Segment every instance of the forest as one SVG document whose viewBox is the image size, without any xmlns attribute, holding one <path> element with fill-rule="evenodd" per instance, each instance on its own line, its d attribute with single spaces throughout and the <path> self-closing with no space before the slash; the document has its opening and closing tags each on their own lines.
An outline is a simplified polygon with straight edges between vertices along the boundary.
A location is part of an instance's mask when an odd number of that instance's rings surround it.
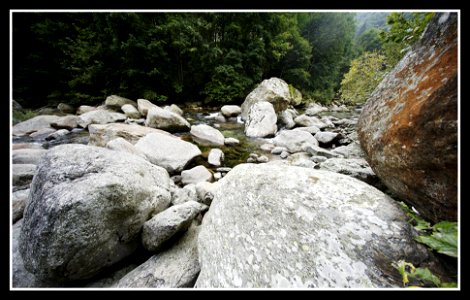
<svg viewBox="0 0 470 300">
<path fill-rule="evenodd" d="M 72 104 L 97 104 L 113 93 L 133 99 L 144 98 L 156 103 L 182 103 L 190 101 L 203 101 L 207 104 L 241 103 L 248 93 L 265 78 L 280 77 L 303 93 L 305 101 L 327 103 L 337 98 L 352 103 L 365 101 L 366 96 L 403 55 L 410 45 L 418 38 L 433 13 L 211 13 L 13 13 L 13 98 L 26 108 L 36 108 L 56 105 L 61 102 Z"/>
</svg>

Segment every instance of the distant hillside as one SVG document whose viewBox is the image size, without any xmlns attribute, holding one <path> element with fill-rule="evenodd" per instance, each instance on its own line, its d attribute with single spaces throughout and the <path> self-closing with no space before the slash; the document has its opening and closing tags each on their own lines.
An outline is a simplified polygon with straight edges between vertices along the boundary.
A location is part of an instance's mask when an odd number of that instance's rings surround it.
<svg viewBox="0 0 470 300">
<path fill-rule="evenodd" d="M 387 28 L 386 22 L 386 18 L 389 13 L 390 12 L 378 12 L 364 13 L 360 12 L 362 13 L 356 13 L 356 15 L 355 19 L 357 23 L 356 30 L 356 37 L 360 36 L 360 35 L 368 29 L 372 27 L 379 28 Z"/>
</svg>

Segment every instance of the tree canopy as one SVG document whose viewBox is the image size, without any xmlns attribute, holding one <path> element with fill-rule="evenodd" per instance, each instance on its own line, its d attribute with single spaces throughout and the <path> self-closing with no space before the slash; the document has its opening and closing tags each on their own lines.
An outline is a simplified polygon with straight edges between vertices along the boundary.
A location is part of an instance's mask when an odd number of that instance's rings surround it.
<svg viewBox="0 0 470 300">
<path fill-rule="evenodd" d="M 121 13 L 29 13 L 17 12 L 13 14 L 13 96 L 19 103 L 28 107 L 37 107 L 65 102 L 73 104 L 95 104 L 101 102 L 107 95 L 116 94 L 133 99 L 144 98 L 156 102 L 184 102 L 194 100 L 204 100 L 211 103 L 240 103 L 261 80 L 275 76 L 282 78 L 303 92 L 310 99 L 330 101 L 339 88 L 339 83 L 351 60 L 352 39 L 355 31 L 354 14 L 348 13 Z"/>
</svg>

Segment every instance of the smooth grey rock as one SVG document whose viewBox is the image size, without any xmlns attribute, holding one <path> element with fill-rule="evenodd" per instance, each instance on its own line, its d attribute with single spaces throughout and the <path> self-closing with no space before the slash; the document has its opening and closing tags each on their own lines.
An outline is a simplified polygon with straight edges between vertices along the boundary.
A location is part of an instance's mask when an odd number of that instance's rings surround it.
<svg viewBox="0 0 470 300">
<path fill-rule="evenodd" d="M 176 105 L 174 104 L 169 105 L 171 106 L 165 106 L 163 109 L 177 114 L 181 116 L 183 116 L 183 110 Z"/>
<path fill-rule="evenodd" d="M 241 114 L 241 107 L 236 105 L 225 105 L 221 107 L 221 112 L 223 116 L 228 118 L 233 117 L 235 117 Z"/>
<path fill-rule="evenodd" d="M 12 241 L 11 239 L 12 247 L 11 261 L 12 265 L 12 284 L 13 288 L 25 288 L 38 287 L 35 276 L 25 269 L 22 256 L 21 256 L 18 245 L 22 226 L 24 220 L 20 220 L 14 224 L 12 228 Z"/>
<path fill-rule="evenodd" d="M 275 145 L 271 143 L 264 143 L 266 144 L 262 144 L 260 147 L 261 150 L 269 152 L 275 148 Z"/>
<path fill-rule="evenodd" d="M 273 143 L 277 146 L 286 148 L 288 152 L 292 153 L 304 151 L 305 146 L 318 146 L 318 142 L 310 133 L 303 131 L 283 130 L 273 139 Z"/>
<path fill-rule="evenodd" d="M 83 128 L 87 128 L 91 124 L 102 124 L 113 123 L 126 120 L 126 115 L 119 113 L 107 111 L 107 110 L 98 109 L 79 115 L 78 125 Z"/>
<path fill-rule="evenodd" d="M 294 121 L 294 119 L 297 115 L 296 111 L 292 109 L 286 109 L 280 113 L 279 119 L 281 122 L 281 124 L 284 124 L 287 129 L 292 129 L 296 125 Z"/>
<path fill-rule="evenodd" d="M 125 114 L 128 118 L 137 119 L 141 118 L 141 114 L 139 112 L 136 107 L 130 104 L 126 104 L 122 106 L 121 109 Z"/>
<path fill-rule="evenodd" d="M 266 163 L 270 160 L 269 159 L 267 156 L 263 155 L 261 156 L 260 156 L 256 159 L 258 163 Z"/>
<path fill-rule="evenodd" d="M 68 115 L 66 116 L 61 117 L 56 121 L 51 123 L 50 126 L 56 129 L 64 129 L 71 130 L 78 127 L 78 123 L 80 119 L 79 116 L 72 115 Z"/>
<path fill-rule="evenodd" d="M 337 147 L 330 152 L 344 156 L 346 158 L 365 158 L 365 154 L 361 147 L 359 142 L 355 141 L 346 146 L 341 146 Z"/>
<path fill-rule="evenodd" d="M 15 164 L 33 164 L 37 165 L 43 156 L 47 151 L 46 149 L 20 149 L 16 150 L 12 150 L 12 163 Z"/>
<path fill-rule="evenodd" d="M 319 128 L 320 129 L 327 127 L 327 124 L 326 124 L 318 118 L 316 117 L 310 117 L 305 115 L 301 115 L 297 117 L 294 120 L 297 125 L 303 127 L 309 127 L 314 126 Z"/>
<path fill-rule="evenodd" d="M 50 134 L 57 131 L 53 128 L 44 128 L 30 134 L 29 136 L 34 139 L 39 140 L 44 139 Z"/>
<path fill-rule="evenodd" d="M 269 102 L 273 104 L 276 112 L 280 112 L 286 109 L 289 104 L 297 104 L 302 100 L 302 96 L 299 92 L 293 89 L 295 93 L 291 94 L 288 84 L 284 80 L 274 77 L 269 79 L 264 80 L 252 91 L 248 94 L 245 100 L 241 106 L 241 116 L 242 120 L 246 120 L 248 116 L 251 106 L 256 103 L 260 101 L 265 101 Z"/>
<path fill-rule="evenodd" d="M 285 151 L 282 151 L 280 154 L 280 158 L 282 159 L 286 159 L 289 155 L 289 152 Z"/>
<path fill-rule="evenodd" d="M 293 129 L 293 130 L 297 130 L 309 132 L 310 134 L 314 135 L 319 132 L 320 132 L 320 128 L 319 128 L 315 126 L 310 126 L 308 127 L 298 127 Z"/>
<path fill-rule="evenodd" d="M 230 171 L 231 171 L 232 168 L 228 167 L 220 167 L 215 170 L 218 172 L 226 173 Z"/>
<path fill-rule="evenodd" d="M 76 113 L 77 115 L 81 115 L 88 112 L 92 111 L 96 109 L 96 107 L 84 105 L 82 105 L 78 107 Z"/>
<path fill-rule="evenodd" d="M 171 111 L 165 110 L 157 106 L 150 108 L 147 113 L 145 124 L 146 126 L 163 130 L 170 132 L 181 132 L 188 131 L 191 126 L 187 120 L 182 117 L 178 114 Z"/>
<path fill-rule="evenodd" d="M 123 105 L 128 104 L 133 105 L 131 106 L 137 107 L 137 103 L 135 101 L 122 97 L 115 95 L 111 95 L 106 98 L 105 103 L 106 106 L 111 107 L 118 109 L 120 109 Z"/>
<path fill-rule="evenodd" d="M 369 184 L 374 185 L 378 180 L 378 178 L 369 165 L 365 159 L 361 158 L 330 158 L 320 164 L 320 169 L 326 170 L 350 176 L 363 181 Z"/>
<path fill-rule="evenodd" d="M 287 148 L 283 147 L 275 146 L 277 147 L 275 147 L 271 150 L 271 154 L 278 155 L 282 153 L 283 151 L 287 151 Z"/>
<path fill-rule="evenodd" d="M 130 263 L 125 265 L 117 270 L 105 275 L 98 276 L 94 278 L 88 283 L 83 287 L 87 288 L 114 288 L 123 277 L 138 267 L 138 265 L 134 263 Z"/>
<path fill-rule="evenodd" d="M 132 144 L 123 138 L 119 137 L 110 141 L 106 144 L 106 148 L 112 150 L 126 153 L 139 156 L 145 159 L 147 159 L 146 155 L 140 150 L 138 149 Z"/>
<path fill-rule="evenodd" d="M 75 112 L 75 108 L 72 106 L 68 104 L 64 103 L 59 103 L 57 107 L 57 109 L 63 113 L 70 114 L 74 114 Z"/>
<path fill-rule="evenodd" d="M 149 161 L 156 165 L 163 167 L 171 174 L 182 171 L 187 164 L 196 157 L 202 154 L 198 147 L 190 143 L 169 135 L 158 133 L 157 132 L 148 134 L 140 139 L 135 145 L 136 148 L 144 153 Z"/>
<path fill-rule="evenodd" d="M 70 133 L 70 131 L 66 129 L 60 129 L 48 135 L 45 139 L 45 140 L 49 141 L 51 140 L 55 140 L 60 138 Z"/>
<path fill-rule="evenodd" d="M 329 110 L 325 107 L 321 106 L 322 105 L 315 103 L 313 103 L 309 105 L 309 106 L 305 111 L 305 115 L 310 116 L 314 116 L 321 112 Z"/>
<path fill-rule="evenodd" d="M 17 110 L 23 110 L 23 108 L 16 100 L 12 99 L 12 108 L 14 111 Z"/>
<path fill-rule="evenodd" d="M 188 170 L 185 170 L 181 172 L 182 180 L 183 185 L 194 183 L 195 184 L 201 181 L 208 181 L 208 182 L 212 181 L 212 173 L 205 167 L 200 165 Z"/>
<path fill-rule="evenodd" d="M 332 172 L 273 164 L 240 164 L 219 181 L 210 210 L 205 215 L 198 240 L 198 249 L 201 272 L 196 283 L 196 288 L 356 288 L 401 287 L 402 283 L 394 268 L 390 267 L 391 262 L 403 259 L 416 265 L 430 258 L 426 248 L 414 241 L 414 233 L 406 215 L 397 202 L 378 190 L 356 179 Z"/>
<path fill-rule="evenodd" d="M 211 149 L 208 156 L 208 162 L 210 165 L 217 166 L 221 166 L 223 161 L 224 161 L 224 154 L 222 150 L 218 149 Z"/>
<path fill-rule="evenodd" d="M 328 116 L 323 116 L 321 119 L 321 120 L 326 126 L 323 128 L 335 128 L 335 126 L 333 122 L 332 122 Z"/>
<path fill-rule="evenodd" d="M 218 172 L 217 172 L 213 174 L 213 177 L 215 181 L 217 181 L 221 179 L 222 177 L 222 173 Z"/>
<path fill-rule="evenodd" d="M 148 110 L 155 107 L 159 107 L 148 100 L 144 99 L 139 99 L 137 100 L 138 110 L 142 116 L 146 117 L 148 113 Z"/>
<path fill-rule="evenodd" d="M 277 117 L 273 105 L 270 103 L 265 101 L 261 101 L 252 105 L 248 114 L 245 124 L 245 134 L 250 137 L 262 137 L 271 136 L 275 134 L 277 130 Z"/>
<path fill-rule="evenodd" d="M 214 118 L 216 122 L 223 123 L 227 122 L 227 119 L 220 113 Z"/>
<path fill-rule="evenodd" d="M 151 258 L 122 278 L 115 287 L 120 288 L 177 288 L 192 287 L 200 271 L 200 267 L 197 254 L 197 239 L 200 227 L 192 225 L 188 230 L 172 247 L 151 257 Z"/>
<path fill-rule="evenodd" d="M 172 205 L 177 205 L 182 204 L 189 201 L 198 201 L 198 198 L 195 184 L 189 184 L 187 185 L 186 185 L 182 188 L 177 188 L 173 191 L 172 192 Z"/>
<path fill-rule="evenodd" d="M 320 163 L 326 161 L 328 158 L 324 156 L 316 155 L 318 156 L 312 156 L 310 159 L 315 162 L 318 163 Z"/>
<path fill-rule="evenodd" d="M 324 144 L 328 144 L 332 142 L 337 138 L 339 134 L 334 132 L 323 132 L 319 131 L 321 132 L 317 132 L 314 136 L 316 140 L 320 143 Z"/>
<path fill-rule="evenodd" d="M 230 146 L 239 144 L 241 142 L 238 139 L 229 137 L 224 139 L 224 143 L 226 146 Z"/>
<path fill-rule="evenodd" d="M 219 187 L 218 186 L 217 182 L 213 183 L 207 182 L 208 181 L 204 181 L 202 182 L 198 182 L 196 185 L 196 190 L 198 198 L 198 202 L 202 203 L 206 205 L 210 206 L 211 203 L 213 198 L 213 194 L 212 192 L 215 188 Z"/>
<path fill-rule="evenodd" d="M 91 278 L 105 268 L 121 260 L 134 252 L 138 245 L 143 224 L 155 214 L 167 208 L 170 203 L 169 180 L 168 173 L 163 169 L 153 165 L 140 157 L 131 155 L 116 155 L 114 151 L 103 148 L 76 144 L 60 145 L 50 149 L 41 161 L 31 186 L 30 197 L 25 209 L 19 247 L 26 268 L 39 279 L 49 279 L 58 282 L 64 282 Z"/>
<path fill-rule="evenodd" d="M 32 143 L 15 143 L 10 146 L 12 146 L 12 150 L 29 149 L 44 149 L 41 143 L 34 142 Z"/>
<path fill-rule="evenodd" d="M 36 131 L 46 128 L 51 128 L 50 124 L 58 121 L 61 117 L 53 115 L 40 115 L 19 123 L 12 127 L 12 135 L 16 136 L 20 136 L 27 135 Z"/>
<path fill-rule="evenodd" d="M 304 148 L 304 149 L 306 152 L 313 156 L 323 156 L 328 158 L 341 157 L 343 157 L 341 155 L 320 147 L 318 146 L 309 145 Z"/>
<path fill-rule="evenodd" d="M 193 141 L 201 145 L 208 146 L 223 146 L 225 138 L 222 133 L 218 130 L 208 125 L 201 124 L 199 125 L 195 125 L 191 126 L 190 134 L 191 134 Z"/>
<path fill-rule="evenodd" d="M 119 137 L 123 138 L 132 144 L 136 144 L 139 139 L 150 133 L 157 133 L 165 135 L 176 138 L 176 137 L 169 133 L 165 131 L 161 130 L 138 125 L 135 124 L 112 123 L 103 125 L 95 124 L 91 125 L 87 128 L 90 134 L 89 145 L 105 147 L 108 142 L 115 139 Z"/>
<path fill-rule="evenodd" d="M 22 187 L 27 186 L 32 182 L 34 174 L 36 173 L 36 165 L 34 164 L 13 164 L 12 167 L 12 182 L 13 186 L 15 186 Z"/>
<path fill-rule="evenodd" d="M 208 209 L 206 205 L 191 200 L 181 204 L 173 206 L 156 215 L 151 219 L 144 223 L 142 233 L 142 243 L 145 249 L 149 251 L 154 252 L 160 249 L 162 245 L 177 233 L 188 229 L 191 224 L 193 219 L 200 213 Z"/>
<path fill-rule="evenodd" d="M 24 208 L 25 208 L 27 200 L 29 195 L 30 189 L 25 189 L 23 190 L 19 190 L 12 193 L 12 198 L 11 202 L 12 206 L 12 222 L 13 224 L 17 221 L 23 217 Z"/>
</svg>

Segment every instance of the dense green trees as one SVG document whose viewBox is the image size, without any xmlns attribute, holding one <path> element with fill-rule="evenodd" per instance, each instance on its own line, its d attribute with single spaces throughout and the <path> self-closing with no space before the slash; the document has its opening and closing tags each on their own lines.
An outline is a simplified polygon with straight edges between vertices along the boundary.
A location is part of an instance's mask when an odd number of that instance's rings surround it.
<svg viewBox="0 0 470 300">
<path fill-rule="evenodd" d="M 339 87 L 343 74 L 347 70 L 353 54 L 352 43 L 355 31 L 354 13 L 313 13 L 304 17 L 301 22 L 302 34 L 309 41 L 312 46 L 312 58 L 309 70 L 311 79 L 309 87 L 310 95 L 316 100 L 323 102 L 329 102 L 334 96 Z"/>
<path fill-rule="evenodd" d="M 157 102 L 183 102 L 193 100 L 205 100 L 209 102 L 241 102 L 253 87 L 263 79 L 275 76 L 282 78 L 306 94 L 318 100 L 330 101 L 338 88 L 340 81 L 351 59 L 352 38 L 355 31 L 353 14 L 344 13 L 78 13 L 13 13 L 13 95 L 16 100 L 27 107 L 36 107 L 64 102 L 75 104 L 95 104 L 102 101 L 107 95 L 117 94 L 134 99 L 142 97 Z"/>
<path fill-rule="evenodd" d="M 386 72 L 391 70 L 419 38 L 433 15 L 433 13 L 390 13 L 387 17 L 387 23 L 389 28 L 379 30 L 373 27 L 366 30 L 357 38 L 357 49 L 358 53 L 362 53 L 358 58 L 352 61 L 349 71 L 345 74 L 341 84 L 341 98 L 345 101 L 355 103 L 365 102 L 370 94 L 380 82 Z"/>
</svg>

